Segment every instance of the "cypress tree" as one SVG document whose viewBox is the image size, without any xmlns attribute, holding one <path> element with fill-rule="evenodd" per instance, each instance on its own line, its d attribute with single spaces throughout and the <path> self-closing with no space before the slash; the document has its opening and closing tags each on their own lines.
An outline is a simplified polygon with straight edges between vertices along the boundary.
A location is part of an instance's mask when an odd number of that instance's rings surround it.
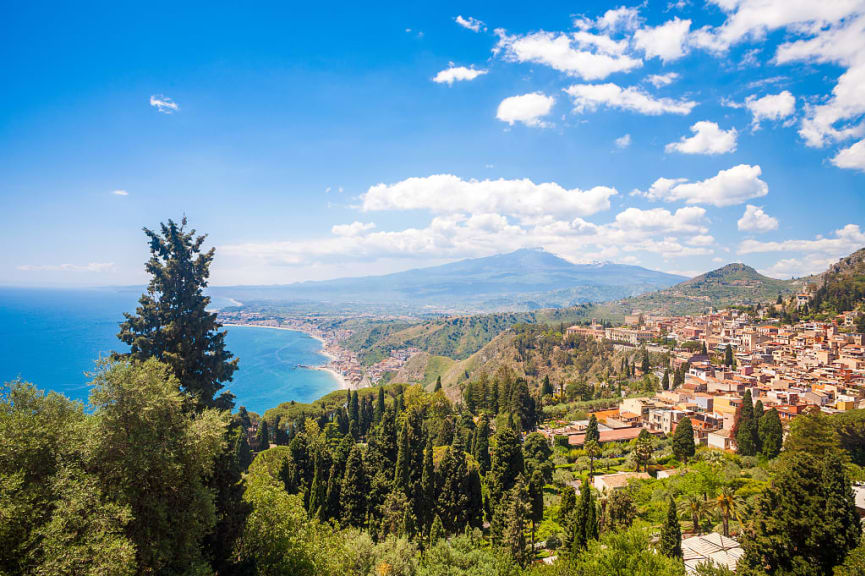
<svg viewBox="0 0 865 576">
<path fill-rule="evenodd" d="M 560 505 L 558 519 L 560 524 L 564 525 L 572 512 L 573 512 L 576 506 L 576 497 L 574 489 L 569 486 L 566 486 L 560 490 Z"/>
<path fill-rule="evenodd" d="M 648 465 L 652 457 L 654 447 L 651 435 L 649 433 L 646 429 L 642 429 L 637 438 L 634 445 L 634 453 L 637 463 L 637 470 L 638 472 L 641 466 L 648 472 Z"/>
<path fill-rule="evenodd" d="M 349 394 L 348 415 L 350 423 L 354 422 L 355 424 L 359 423 L 360 412 L 359 409 L 359 400 L 357 391 L 350 391 Z"/>
<path fill-rule="evenodd" d="M 676 503 L 672 497 L 669 500 L 667 515 L 661 531 L 659 546 L 660 546 L 660 551 L 663 555 L 674 558 L 682 558 L 682 546 L 681 548 L 682 537 L 681 530 L 677 515 Z"/>
<path fill-rule="evenodd" d="M 859 545 L 862 532 L 860 519 L 856 509 L 854 496 L 850 481 L 841 458 L 837 450 L 829 451 L 823 460 L 821 486 L 825 503 L 823 523 L 817 535 L 821 542 L 817 549 L 823 567 L 828 574 L 834 566 L 842 562 L 849 552 Z"/>
<path fill-rule="evenodd" d="M 361 449 L 355 444 L 348 458 L 340 491 L 339 504 L 343 521 L 350 526 L 362 527 L 366 516 L 366 500 L 367 488 Z"/>
<path fill-rule="evenodd" d="M 541 396 L 551 396 L 553 393 L 553 387 L 550 381 L 549 375 L 545 375 L 541 389 Z"/>
<path fill-rule="evenodd" d="M 342 479 L 339 470 L 337 462 L 332 462 L 328 478 L 325 499 L 322 516 L 324 520 L 339 517 L 340 507 L 340 491 Z"/>
<path fill-rule="evenodd" d="M 225 347 L 225 334 L 215 312 L 206 311 L 211 299 L 204 295 L 215 250 L 201 251 L 206 236 L 196 236 L 196 230 L 185 231 L 186 221 L 185 216 L 180 226 L 170 219 L 158 232 L 143 228 L 149 240 L 151 256 L 145 267 L 151 278 L 147 290 L 141 297 L 135 314 L 126 313 L 117 337 L 130 346 L 130 353 L 121 355 L 139 361 L 156 358 L 169 367 L 196 408 L 215 407 L 226 410 L 233 408 L 233 396 L 227 391 L 216 397 L 223 384 L 231 380 L 238 362 Z"/>
<path fill-rule="evenodd" d="M 526 545 L 524 532 L 525 528 L 526 506 L 526 489 L 521 477 L 515 486 L 508 492 L 506 514 L 503 528 L 502 543 L 505 550 L 518 565 L 525 566 L 527 560 Z"/>
<path fill-rule="evenodd" d="M 437 376 L 433 392 L 437 392 L 442 389 L 442 387 L 441 376 Z"/>
<path fill-rule="evenodd" d="M 419 519 L 423 533 L 427 533 L 433 518 L 436 506 L 436 486 L 437 484 L 433 459 L 433 444 L 431 439 L 428 439 L 424 456 L 424 461 L 421 482 L 421 502 Z"/>
<path fill-rule="evenodd" d="M 398 450 L 396 460 L 394 479 L 394 488 L 402 491 L 407 494 L 409 493 L 410 473 L 409 451 L 410 451 L 408 426 L 408 422 L 404 421 L 398 436 Z"/>
<path fill-rule="evenodd" d="M 730 344 L 727 344 L 725 351 L 725 357 L 724 362 L 725 366 L 731 368 L 735 368 L 735 360 L 732 348 Z"/>
<path fill-rule="evenodd" d="M 669 390 L 670 386 L 669 370 L 665 369 L 662 379 L 661 385 L 663 390 Z"/>
<path fill-rule="evenodd" d="M 708 352 L 705 341 L 702 341 L 701 344 L 701 349 L 700 354 L 703 356 L 708 356 Z"/>
<path fill-rule="evenodd" d="M 256 449 L 259 451 L 265 450 L 269 448 L 270 438 L 269 430 L 267 421 L 263 418 L 262 418 L 259 423 L 256 435 Z"/>
<path fill-rule="evenodd" d="M 327 481 L 325 477 L 324 465 L 321 455 L 317 455 L 315 459 L 314 473 L 312 482 L 309 493 L 309 501 L 308 510 L 309 516 L 321 519 L 325 502 L 326 494 L 326 485 Z"/>
<path fill-rule="evenodd" d="M 573 533 L 571 553 L 575 555 L 581 550 L 585 549 L 590 541 L 598 539 L 598 525 L 597 510 L 593 494 L 588 479 L 585 479 L 581 487 L 579 502 L 575 510 L 572 529 Z"/>
<path fill-rule="evenodd" d="M 433 545 L 444 538 L 445 536 L 444 530 L 441 519 L 438 515 L 435 515 L 434 519 L 431 526 L 430 533 L 430 544 Z"/>
<path fill-rule="evenodd" d="M 374 415 L 374 421 L 376 424 L 380 423 L 385 412 L 385 396 L 383 387 L 379 387 L 375 406 Z"/>
<path fill-rule="evenodd" d="M 692 424 L 690 418 L 686 417 L 678 422 L 672 440 L 672 449 L 674 454 L 677 459 L 685 463 L 695 454 L 695 447 Z"/>
<path fill-rule="evenodd" d="M 585 442 L 594 441 L 598 442 L 600 438 L 599 435 L 598 421 L 595 414 L 592 414 L 589 419 L 585 434 Z"/>
<path fill-rule="evenodd" d="M 648 351 L 644 347 L 641 363 L 641 369 L 644 375 L 649 373 L 650 367 L 650 363 Z"/>
<path fill-rule="evenodd" d="M 757 434 L 756 423 L 754 419 L 754 407 L 750 390 L 746 390 L 743 395 L 742 404 L 735 426 L 735 436 L 737 447 L 737 452 L 742 455 L 749 456 L 756 455 L 759 440 Z"/>
<path fill-rule="evenodd" d="M 764 414 L 759 423 L 759 431 L 762 454 L 767 458 L 772 459 L 776 457 L 780 454 L 783 440 L 783 430 L 779 415 L 776 409 L 772 408 Z"/>
<path fill-rule="evenodd" d="M 531 476 L 528 489 L 529 508 L 529 518 L 532 522 L 531 535 L 531 550 L 534 550 L 535 536 L 537 523 L 543 519 L 544 499 L 544 481 L 542 473 L 536 469 Z"/>
</svg>

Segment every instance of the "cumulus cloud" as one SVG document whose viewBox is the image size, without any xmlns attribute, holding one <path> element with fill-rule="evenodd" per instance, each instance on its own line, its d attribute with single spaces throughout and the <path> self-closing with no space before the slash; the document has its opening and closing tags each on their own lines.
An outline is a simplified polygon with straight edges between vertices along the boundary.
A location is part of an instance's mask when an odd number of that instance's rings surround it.
<svg viewBox="0 0 865 576">
<path fill-rule="evenodd" d="M 627 133 L 622 136 L 616 139 L 615 138 L 615 143 L 616 147 L 620 149 L 624 149 L 629 147 L 631 143 L 631 135 Z"/>
<path fill-rule="evenodd" d="M 128 196 L 128 191 L 121 189 L 117 189 L 110 192 L 114 195 L 119 196 Z"/>
<path fill-rule="evenodd" d="M 839 258 L 861 248 L 865 243 L 865 234 L 860 229 L 859 225 L 849 224 L 833 232 L 835 237 L 829 238 L 818 235 L 814 240 L 790 240 L 770 242 L 766 242 L 750 239 L 743 241 L 738 250 L 740 254 L 772 252 L 792 252 L 821 253 Z"/>
<path fill-rule="evenodd" d="M 760 207 L 748 204 L 742 217 L 738 220 L 737 224 L 739 231 L 754 232 L 767 232 L 778 228 L 778 223 L 777 219 L 769 215 Z"/>
<path fill-rule="evenodd" d="M 452 62 L 447 69 L 439 71 L 433 79 L 433 82 L 440 83 L 445 83 L 452 86 L 454 82 L 461 81 L 470 81 L 488 72 L 485 70 L 473 68 L 475 67 L 454 66 Z"/>
<path fill-rule="evenodd" d="M 546 125 L 541 119 L 549 114 L 555 102 L 555 99 L 540 92 L 536 92 L 505 98 L 498 106 L 496 118 L 511 125 L 519 121 L 527 126 L 542 127 Z"/>
<path fill-rule="evenodd" d="M 822 273 L 832 264 L 836 262 L 838 258 L 824 257 L 817 255 L 806 255 L 805 257 L 799 258 L 787 258 L 781 259 L 768 268 L 758 270 L 764 275 L 776 278 L 786 279 L 805 276 Z"/>
<path fill-rule="evenodd" d="M 483 22 L 472 17 L 464 17 L 459 15 L 454 18 L 456 23 L 462 27 L 474 32 L 478 32 L 486 29 L 486 28 Z"/>
<path fill-rule="evenodd" d="M 860 140 L 849 147 L 841 150 L 831 160 L 832 164 L 840 168 L 855 169 L 865 172 L 865 140 Z"/>
<path fill-rule="evenodd" d="M 630 207 L 616 215 L 615 221 L 618 226 L 623 229 L 654 230 L 662 230 L 666 233 L 675 232 L 704 233 L 708 230 L 703 223 L 705 218 L 706 210 L 700 207 L 693 206 L 678 209 L 672 214 L 666 209 L 658 208 L 646 210 Z"/>
<path fill-rule="evenodd" d="M 573 34 L 557 33 L 541 31 L 523 35 L 508 35 L 503 29 L 497 29 L 499 40 L 494 49 L 494 54 L 501 54 L 504 60 L 523 63 L 527 62 L 543 64 L 561 72 L 588 80 L 599 80 L 617 72 L 626 72 L 642 66 L 642 60 L 626 55 L 627 41 L 615 41 L 608 35 L 580 31 Z"/>
<path fill-rule="evenodd" d="M 737 143 L 737 132 L 735 128 L 726 131 L 720 128 L 716 123 L 708 121 L 701 121 L 692 125 L 690 129 L 694 135 L 690 137 L 683 137 L 677 142 L 667 144 L 665 148 L 666 152 L 678 152 L 686 154 L 697 154 L 714 155 L 735 152 Z"/>
<path fill-rule="evenodd" d="M 789 91 L 785 90 L 780 93 L 768 95 L 758 98 L 752 95 L 747 97 L 745 101 L 745 107 L 752 113 L 752 128 L 755 130 L 759 129 L 761 121 L 766 120 L 777 121 L 791 116 L 795 111 L 795 98 Z"/>
<path fill-rule="evenodd" d="M 654 74 L 647 77 L 647 81 L 652 84 L 656 88 L 658 88 L 670 85 L 677 79 L 679 78 L 679 74 L 674 72 L 670 72 L 665 74 Z"/>
<path fill-rule="evenodd" d="M 537 184 L 528 179 L 510 180 L 465 180 L 450 174 L 441 174 L 425 177 L 409 178 L 393 184 L 380 184 L 370 187 L 362 198 L 362 211 L 401 210 L 423 210 L 441 213 L 503 214 L 528 219 L 551 215 L 571 217 L 591 215 L 610 208 L 610 198 L 618 193 L 613 187 L 599 186 L 586 190 L 575 188 L 569 190 L 554 182 Z"/>
<path fill-rule="evenodd" d="M 764 196 L 768 193 L 768 185 L 760 179 L 761 169 L 759 165 L 741 164 L 726 170 L 720 170 L 716 176 L 701 181 L 691 182 L 682 178 L 673 179 L 660 178 L 655 181 L 647 192 L 640 194 L 652 200 L 675 201 L 683 201 L 689 204 L 707 204 L 720 207 L 740 204 L 748 200 Z"/>
<path fill-rule="evenodd" d="M 108 262 L 93 262 L 82 265 L 71 264 L 67 263 L 54 265 L 39 265 L 27 264 L 18 266 L 17 269 L 21 271 L 34 272 L 76 272 L 95 273 L 104 272 L 110 270 L 114 267 L 114 263 Z"/>
<path fill-rule="evenodd" d="M 696 104 L 692 101 L 667 98 L 655 98 L 638 87 L 634 86 L 623 88 L 613 83 L 604 84 L 575 84 L 563 90 L 572 97 L 575 111 L 579 113 L 596 110 L 600 107 L 606 107 L 630 111 L 646 115 L 676 114 L 683 115 L 688 115 Z"/>
<path fill-rule="evenodd" d="M 366 223 L 355 221 L 353 223 L 344 225 L 334 225 L 331 230 L 334 235 L 340 236 L 353 237 L 373 229 L 376 227 L 374 223 Z"/>
<path fill-rule="evenodd" d="M 644 52 L 647 58 L 659 57 L 663 62 L 675 61 L 687 53 L 687 40 L 689 35 L 691 20 L 682 20 L 676 17 L 656 27 L 645 27 L 636 31 L 633 36 L 635 46 Z"/>
<path fill-rule="evenodd" d="M 160 113 L 171 114 L 179 110 L 179 106 L 170 98 L 161 94 L 159 95 L 150 95 L 150 105 L 156 108 Z"/>
<path fill-rule="evenodd" d="M 575 19 L 574 23 L 575 27 L 585 30 L 594 28 L 610 32 L 626 31 L 632 31 L 639 27 L 640 19 L 638 8 L 621 6 L 619 8 L 607 10 L 603 15 L 593 20 L 582 16 Z"/>
</svg>

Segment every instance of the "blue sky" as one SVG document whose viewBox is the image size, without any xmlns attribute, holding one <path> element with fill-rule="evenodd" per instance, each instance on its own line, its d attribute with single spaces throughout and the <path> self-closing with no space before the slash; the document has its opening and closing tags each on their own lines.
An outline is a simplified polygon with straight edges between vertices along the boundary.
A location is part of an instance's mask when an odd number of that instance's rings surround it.
<svg viewBox="0 0 865 576">
<path fill-rule="evenodd" d="M 865 0 L 728 0 L 664 2 L 428 3 L 298 5 L 294 3 L 20 3 L 6 7 L 0 23 L 0 207 L 0 283 L 26 285 L 111 285 L 141 283 L 147 251 L 141 228 L 184 215 L 217 246 L 214 284 L 271 283 L 379 273 L 538 246 L 574 261 L 610 260 L 690 275 L 740 260 L 779 278 L 810 273 L 865 244 Z"/>
</svg>

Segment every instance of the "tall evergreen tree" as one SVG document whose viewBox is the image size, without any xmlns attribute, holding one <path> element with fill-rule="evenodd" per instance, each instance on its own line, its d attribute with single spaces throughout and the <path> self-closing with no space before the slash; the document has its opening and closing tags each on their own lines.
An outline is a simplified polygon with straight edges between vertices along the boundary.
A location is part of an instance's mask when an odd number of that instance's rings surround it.
<svg viewBox="0 0 865 576">
<path fill-rule="evenodd" d="M 560 524 L 565 525 L 576 506 L 576 497 L 574 489 L 570 486 L 566 486 L 560 490 L 560 504 L 558 520 Z"/>
<path fill-rule="evenodd" d="M 660 551 L 663 555 L 674 558 L 682 558 L 682 537 L 681 530 L 677 514 L 676 504 L 672 496 L 669 500 L 668 510 L 666 518 L 661 530 L 660 541 L 659 543 Z"/>
<path fill-rule="evenodd" d="M 504 521 L 502 540 L 503 548 L 519 566 L 524 566 L 528 558 L 525 539 L 525 526 L 527 491 L 524 483 L 521 478 L 507 494 L 506 501 L 506 513 Z"/>
<path fill-rule="evenodd" d="M 202 251 L 206 236 L 196 236 L 196 230 L 185 231 L 186 221 L 185 216 L 179 227 L 172 219 L 161 225 L 160 231 L 143 229 L 149 240 L 151 257 L 144 268 L 151 277 L 146 293 L 141 296 L 135 314 L 125 313 L 125 321 L 121 323 L 118 338 L 130 347 L 127 357 L 139 361 L 154 358 L 166 364 L 197 407 L 214 407 L 227 410 L 233 407 L 233 396 L 226 392 L 216 397 L 224 382 L 230 382 L 238 362 L 225 347 L 225 334 L 215 312 L 206 311 L 211 299 L 204 295 L 215 250 Z"/>
<path fill-rule="evenodd" d="M 531 533 L 531 550 L 534 550 L 535 542 L 535 536 L 537 525 L 543 519 L 544 501 L 544 487 L 545 483 L 541 471 L 536 469 L 532 472 L 528 487 L 528 506 L 529 518 L 532 522 Z"/>
<path fill-rule="evenodd" d="M 585 442 L 594 441 L 599 441 L 600 439 L 598 422 L 597 418 L 595 414 L 591 414 L 586 430 L 585 435 Z"/>
<path fill-rule="evenodd" d="M 441 376 L 437 376 L 435 383 L 434 390 L 432 391 L 436 392 L 442 389 L 442 387 Z"/>
<path fill-rule="evenodd" d="M 384 388 L 380 386 L 378 390 L 374 413 L 374 420 L 375 424 L 380 423 L 385 412 L 385 397 Z"/>
<path fill-rule="evenodd" d="M 367 486 L 361 449 L 358 445 L 354 445 L 347 461 L 340 491 L 339 504 L 343 521 L 350 526 L 360 527 L 364 525 L 366 514 L 366 506 Z"/>
<path fill-rule="evenodd" d="M 754 418 L 754 407 L 750 390 L 746 390 L 742 399 L 742 406 L 739 412 L 735 425 L 735 437 L 738 453 L 745 456 L 756 456 L 759 439 L 757 433 L 757 424 Z"/>
<path fill-rule="evenodd" d="M 270 442 L 270 436 L 268 424 L 266 420 L 263 417 L 260 421 L 256 434 L 256 449 L 260 451 L 268 449 Z"/>
<path fill-rule="evenodd" d="M 648 465 L 652 457 L 654 447 L 652 437 L 646 429 L 642 429 L 634 443 L 634 455 L 636 459 L 637 467 L 638 472 L 641 466 L 648 472 Z"/>
<path fill-rule="evenodd" d="M 437 483 L 433 459 L 433 447 L 432 440 L 429 438 L 424 454 L 424 460 L 421 483 L 422 504 L 420 508 L 421 514 L 418 519 L 420 522 L 422 533 L 427 534 L 434 517 L 436 508 L 436 489 Z"/>
<path fill-rule="evenodd" d="M 410 453 L 411 447 L 409 441 L 408 421 L 404 419 L 403 424 L 398 436 L 398 450 L 396 458 L 396 465 L 394 477 L 394 485 L 395 489 L 401 490 L 405 493 L 409 493 L 410 475 Z"/>
<path fill-rule="evenodd" d="M 649 373 L 650 367 L 650 361 L 648 351 L 644 347 L 641 362 L 641 369 L 644 375 Z"/>
<path fill-rule="evenodd" d="M 662 390 L 669 390 L 670 386 L 670 382 L 669 371 L 668 369 L 665 369 L 662 379 L 661 384 Z"/>
<path fill-rule="evenodd" d="M 541 396 L 551 396 L 553 393 L 553 387 L 550 381 L 549 375 L 545 375 L 542 385 L 541 390 Z"/>
<path fill-rule="evenodd" d="M 570 529 L 571 535 L 569 536 L 571 553 L 575 556 L 581 551 L 585 549 L 591 540 L 596 540 L 599 532 L 596 503 L 588 479 L 585 479 L 580 490 L 580 497 L 578 503 L 572 516 L 572 521 Z"/>
<path fill-rule="evenodd" d="M 489 418 L 485 414 L 480 417 L 474 438 L 473 455 L 479 466 L 482 474 L 486 474 L 490 468 L 489 438 L 490 432 Z"/>
<path fill-rule="evenodd" d="M 763 455 L 767 458 L 771 459 L 777 457 L 781 451 L 783 439 L 783 430 L 779 415 L 776 409 L 772 408 L 764 414 L 759 423 L 759 429 L 760 443 Z"/>
<path fill-rule="evenodd" d="M 695 454 L 695 447 L 692 424 L 690 418 L 685 417 L 677 423 L 672 442 L 672 450 L 677 459 L 685 463 Z"/>
<path fill-rule="evenodd" d="M 701 349 L 700 354 L 703 356 L 708 356 L 708 352 L 705 340 L 701 341 Z"/>
<path fill-rule="evenodd" d="M 725 352 L 724 365 L 731 369 L 735 369 L 735 359 L 733 353 L 732 346 L 729 344 L 726 345 Z"/>
</svg>

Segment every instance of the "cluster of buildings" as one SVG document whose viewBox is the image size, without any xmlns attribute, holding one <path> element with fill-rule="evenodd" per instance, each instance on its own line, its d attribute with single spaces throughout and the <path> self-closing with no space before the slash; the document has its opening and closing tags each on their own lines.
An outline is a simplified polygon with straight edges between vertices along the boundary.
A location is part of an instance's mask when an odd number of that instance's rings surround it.
<svg viewBox="0 0 865 576">
<path fill-rule="evenodd" d="M 374 384 L 379 382 L 387 373 L 396 373 L 416 354 L 420 352 L 420 349 L 415 347 L 406 347 L 408 348 L 396 349 L 391 350 L 388 357 L 374 364 L 366 369 L 366 374 L 370 382 Z"/>
<path fill-rule="evenodd" d="M 596 414 L 600 423 L 600 442 L 627 441 L 636 437 L 643 428 L 655 434 L 670 434 L 684 417 L 691 418 L 696 442 L 721 449 L 735 450 L 735 443 L 731 433 L 745 391 L 750 390 L 753 400 L 760 400 L 765 409 L 775 408 L 784 422 L 810 409 L 829 413 L 850 410 L 861 406 L 865 397 L 865 335 L 851 332 L 859 312 L 846 312 L 828 322 L 806 322 L 785 326 L 766 318 L 754 317 L 740 310 L 732 309 L 698 316 L 670 317 L 643 315 L 628 317 L 629 328 L 604 328 L 596 324 L 568 328 L 567 333 L 607 339 L 632 345 L 674 340 L 678 343 L 671 354 L 671 369 L 688 366 L 684 384 L 673 390 L 662 391 L 651 397 L 623 399 L 617 409 Z M 566 435 L 570 445 L 580 447 L 584 442 L 586 422 L 573 422 L 547 431 L 550 435 Z M 717 361 L 730 346 L 736 363 L 732 367 L 718 366 Z"/>
</svg>

